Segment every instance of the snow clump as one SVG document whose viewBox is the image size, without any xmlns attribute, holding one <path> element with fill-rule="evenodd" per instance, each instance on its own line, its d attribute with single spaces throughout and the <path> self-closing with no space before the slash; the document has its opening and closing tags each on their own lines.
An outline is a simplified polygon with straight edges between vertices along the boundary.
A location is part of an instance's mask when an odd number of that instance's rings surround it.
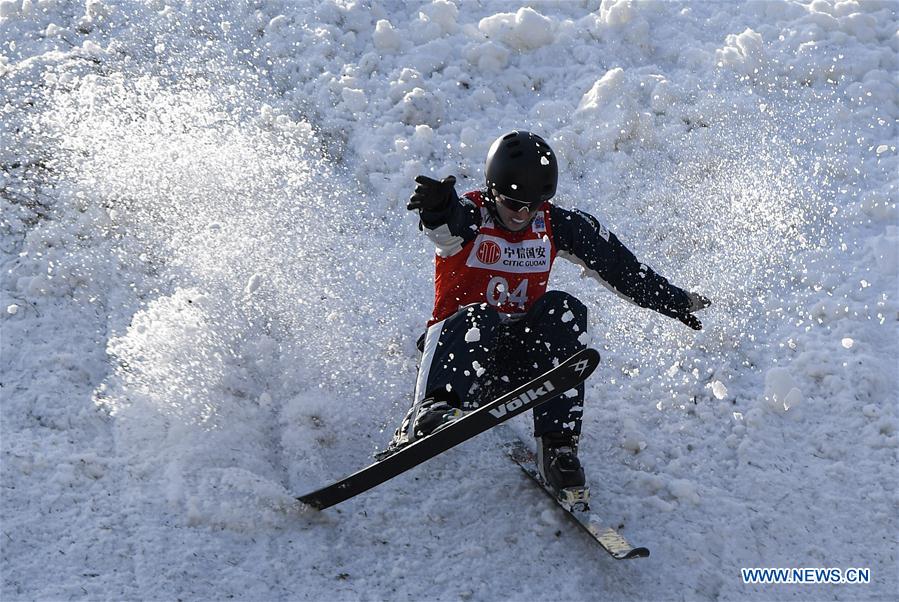
<svg viewBox="0 0 899 602">
<path fill-rule="evenodd" d="M 487 37 L 504 43 L 516 50 L 521 51 L 533 50 L 553 43 L 555 36 L 555 24 L 553 20 L 528 7 L 524 7 L 513 13 L 501 13 L 482 19 L 478 25 L 479 30 Z"/>
<path fill-rule="evenodd" d="M 764 398 L 772 409 L 779 410 L 785 412 L 799 404 L 802 399 L 802 393 L 794 380 L 789 369 L 777 367 L 768 370 L 765 377 L 765 381 Z"/>
</svg>

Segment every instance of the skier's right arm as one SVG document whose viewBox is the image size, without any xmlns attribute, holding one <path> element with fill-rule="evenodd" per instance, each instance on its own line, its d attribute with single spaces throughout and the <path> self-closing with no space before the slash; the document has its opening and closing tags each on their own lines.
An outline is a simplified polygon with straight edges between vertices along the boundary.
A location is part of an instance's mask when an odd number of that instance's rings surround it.
<svg viewBox="0 0 899 602">
<path fill-rule="evenodd" d="M 458 253 L 467 242 L 476 237 L 480 213 L 475 204 L 467 198 L 460 199 L 455 191 L 455 176 L 449 176 L 441 181 L 437 181 L 422 175 L 415 178 L 417 186 L 407 206 L 409 210 L 419 210 L 421 224 L 427 236 L 433 241 L 437 248 L 437 254 L 442 257 L 447 257 Z"/>
</svg>

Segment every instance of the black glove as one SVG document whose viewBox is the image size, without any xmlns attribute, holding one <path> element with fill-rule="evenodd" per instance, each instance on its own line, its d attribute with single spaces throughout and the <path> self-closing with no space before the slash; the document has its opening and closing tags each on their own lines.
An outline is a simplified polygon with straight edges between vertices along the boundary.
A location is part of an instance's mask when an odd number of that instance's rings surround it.
<svg viewBox="0 0 899 602">
<path fill-rule="evenodd" d="M 426 176 L 420 175 L 415 178 L 417 186 L 407 205 L 408 210 L 438 211 L 446 207 L 451 200 L 459 201 L 454 187 L 456 180 L 454 176 L 448 176 L 439 182 Z"/>
<path fill-rule="evenodd" d="M 702 330 L 702 322 L 692 314 L 711 305 L 711 300 L 698 293 L 692 292 L 687 293 L 690 304 L 685 312 L 677 316 L 677 319 L 694 330 Z"/>
</svg>

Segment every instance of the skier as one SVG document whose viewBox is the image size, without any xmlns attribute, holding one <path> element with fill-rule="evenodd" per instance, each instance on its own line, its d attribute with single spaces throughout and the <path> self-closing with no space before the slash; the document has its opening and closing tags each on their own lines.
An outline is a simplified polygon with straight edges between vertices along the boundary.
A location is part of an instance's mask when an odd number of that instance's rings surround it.
<svg viewBox="0 0 899 602">
<path fill-rule="evenodd" d="M 421 358 L 413 403 L 385 453 L 389 454 L 542 373 L 587 345 L 587 310 L 583 303 L 569 293 L 546 290 L 555 257 L 570 259 L 610 289 L 638 305 L 668 315 L 699 331 L 703 326 L 693 313 L 711 304 L 705 296 L 680 289 L 642 263 L 606 227 L 586 212 L 564 209 L 551 203 L 557 189 L 558 165 L 551 147 L 540 137 L 526 131 L 513 131 L 498 138 L 489 149 L 486 161 L 486 188 L 457 196 L 453 175 L 439 181 L 420 175 L 406 209 L 419 211 L 421 227 L 436 246 L 435 304 L 426 332 L 419 341 Z M 533 410 L 539 473 L 560 498 L 586 499 L 585 475 L 577 455 L 583 408 L 584 384 Z"/>
</svg>

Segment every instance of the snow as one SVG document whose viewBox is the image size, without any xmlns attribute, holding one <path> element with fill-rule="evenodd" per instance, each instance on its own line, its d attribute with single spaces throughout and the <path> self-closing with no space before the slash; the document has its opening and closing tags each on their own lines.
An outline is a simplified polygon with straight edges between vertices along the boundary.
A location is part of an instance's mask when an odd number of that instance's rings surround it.
<svg viewBox="0 0 899 602">
<path fill-rule="evenodd" d="M 899 589 L 897 558 L 897 335 L 899 279 L 897 6 L 889 0 L 666 3 L 649 1 L 508 2 L 276 1 L 263 3 L 6 0 L 0 3 L 0 308 L 0 408 L 3 600 L 50 599 L 635 599 L 893 599 Z M 647 560 L 617 564 L 597 553 L 504 458 L 493 435 L 480 436 L 377 489 L 321 514 L 298 507 L 293 498 L 365 465 L 403 417 L 415 378 L 418 338 L 432 307 L 432 250 L 404 206 L 416 174 L 456 175 L 460 192 L 481 185 L 485 153 L 496 135 L 518 127 L 546 136 L 560 161 L 559 204 L 593 213 L 643 260 L 676 283 L 712 297 L 701 333 L 621 301 L 561 261 L 549 286 L 571 291 L 589 307 L 589 339 L 604 361 L 587 385 L 581 453 L 603 516 L 653 553 Z M 871 585 L 751 586 L 739 581 L 740 567 L 871 567 Z M 540 550 L 540 570 L 521 559 Z"/>
<path fill-rule="evenodd" d="M 728 393 L 727 387 L 720 381 L 715 380 L 709 384 L 716 399 L 720 400 L 725 399 Z"/>
<path fill-rule="evenodd" d="M 802 398 L 802 392 L 797 388 L 790 371 L 785 368 L 776 367 L 768 370 L 765 376 L 765 383 L 764 398 L 772 408 L 788 411 L 792 407 L 798 404 Z"/>
</svg>

